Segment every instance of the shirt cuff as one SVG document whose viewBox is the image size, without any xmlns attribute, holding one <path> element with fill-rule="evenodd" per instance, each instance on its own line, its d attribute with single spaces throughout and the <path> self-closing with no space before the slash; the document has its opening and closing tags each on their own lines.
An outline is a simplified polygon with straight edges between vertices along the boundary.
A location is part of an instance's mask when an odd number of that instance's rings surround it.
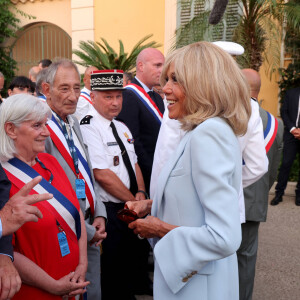
<svg viewBox="0 0 300 300">
<path fill-rule="evenodd" d="M 296 127 L 292 127 L 290 130 L 291 133 L 295 128 L 296 130 Z"/>
</svg>

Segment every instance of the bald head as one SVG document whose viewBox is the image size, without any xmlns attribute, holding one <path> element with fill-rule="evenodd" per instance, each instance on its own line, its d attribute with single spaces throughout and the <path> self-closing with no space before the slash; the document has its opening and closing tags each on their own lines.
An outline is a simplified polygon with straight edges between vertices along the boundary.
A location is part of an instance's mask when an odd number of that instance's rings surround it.
<svg viewBox="0 0 300 300">
<path fill-rule="evenodd" d="M 260 91 L 261 85 L 261 80 L 260 76 L 258 72 L 252 69 L 243 69 L 242 71 L 250 87 L 250 93 L 251 97 L 258 98 L 258 95 Z"/>
<path fill-rule="evenodd" d="M 147 48 L 143 50 L 139 53 L 139 54 L 136 61 L 136 75 L 138 79 L 142 82 L 150 89 L 154 86 L 159 84 L 160 77 L 162 70 L 163 65 L 165 60 L 163 54 L 158 50 L 154 48 Z"/>
<path fill-rule="evenodd" d="M 40 70 L 39 66 L 33 66 L 29 71 L 29 78 L 32 82 L 36 82 L 36 80 L 37 76 L 40 71 Z"/>
<path fill-rule="evenodd" d="M 93 66 L 89 66 L 85 71 L 83 80 L 85 87 L 89 90 L 91 90 L 90 81 L 91 77 L 91 73 L 98 70 L 97 68 Z"/>
</svg>

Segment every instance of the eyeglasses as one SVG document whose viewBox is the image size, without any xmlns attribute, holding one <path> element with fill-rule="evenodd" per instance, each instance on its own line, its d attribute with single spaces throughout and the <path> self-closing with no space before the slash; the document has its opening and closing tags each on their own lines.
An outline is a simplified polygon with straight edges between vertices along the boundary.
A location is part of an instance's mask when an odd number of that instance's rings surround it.
<svg viewBox="0 0 300 300">
<path fill-rule="evenodd" d="M 125 208 L 120 210 L 117 213 L 117 218 L 122 221 L 123 221 L 128 224 L 138 219 L 137 213 L 135 211 L 128 209 Z"/>
</svg>

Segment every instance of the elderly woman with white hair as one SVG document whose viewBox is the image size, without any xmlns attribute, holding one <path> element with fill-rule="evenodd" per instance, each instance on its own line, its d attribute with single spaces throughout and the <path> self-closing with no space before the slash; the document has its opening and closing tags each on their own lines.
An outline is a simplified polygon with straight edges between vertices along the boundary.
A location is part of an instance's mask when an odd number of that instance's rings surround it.
<svg viewBox="0 0 300 300">
<path fill-rule="evenodd" d="M 49 107 L 37 98 L 30 95 L 19 94 L 8 98 L 1 106 L 0 111 L 0 160 L 7 175 L 12 184 L 10 196 L 18 192 L 22 187 L 33 178 L 40 175 L 44 178 L 30 193 L 37 194 L 48 192 L 54 195 L 53 199 L 35 204 L 43 214 L 43 218 L 36 223 L 30 222 L 22 226 L 14 235 L 13 241 L 15 264 L 23 283 L 20 290 L 13 299 L 60 299 L 64 296 L 72 298 L 77 294 L 83 294 L 88 283 L 84 281 L 87 267 L 86 236 L 84 221 L 77 198 L 65 173 L 54 157 L 48 154 L 44 153 L 45 141 L 49 134 L 46 124 L 51 115 Z"/>
</svg>

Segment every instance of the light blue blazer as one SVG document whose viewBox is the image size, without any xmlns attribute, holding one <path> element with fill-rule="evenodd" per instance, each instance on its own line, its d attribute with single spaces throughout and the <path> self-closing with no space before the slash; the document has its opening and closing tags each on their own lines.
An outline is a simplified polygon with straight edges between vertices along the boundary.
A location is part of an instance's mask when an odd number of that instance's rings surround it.
<svg viewBox="0 0 300 300">
<path fill-rule="evenodd" d="M 241 229 L 239 215 L 238 196 L 240 187 L 242 162 L 238 141 L 229 125 L 223 120 L 219 118 L 211 118 L 202 123 L 192 131 L 187 133 L 165 166 L 159 177 L 156 194 L 154 198 L 151 214 L 168 223 L 180 226 L 170 232 L 161 239 L 153 242 L 154 246 L 155 265 L 154 278 L 154 300 L 170 300 L 175 299 L 190 300 L 238 300 L 239 296 L 238 287 L 238 271 L 236 253 L 241 241 Z"/>
</svg>

